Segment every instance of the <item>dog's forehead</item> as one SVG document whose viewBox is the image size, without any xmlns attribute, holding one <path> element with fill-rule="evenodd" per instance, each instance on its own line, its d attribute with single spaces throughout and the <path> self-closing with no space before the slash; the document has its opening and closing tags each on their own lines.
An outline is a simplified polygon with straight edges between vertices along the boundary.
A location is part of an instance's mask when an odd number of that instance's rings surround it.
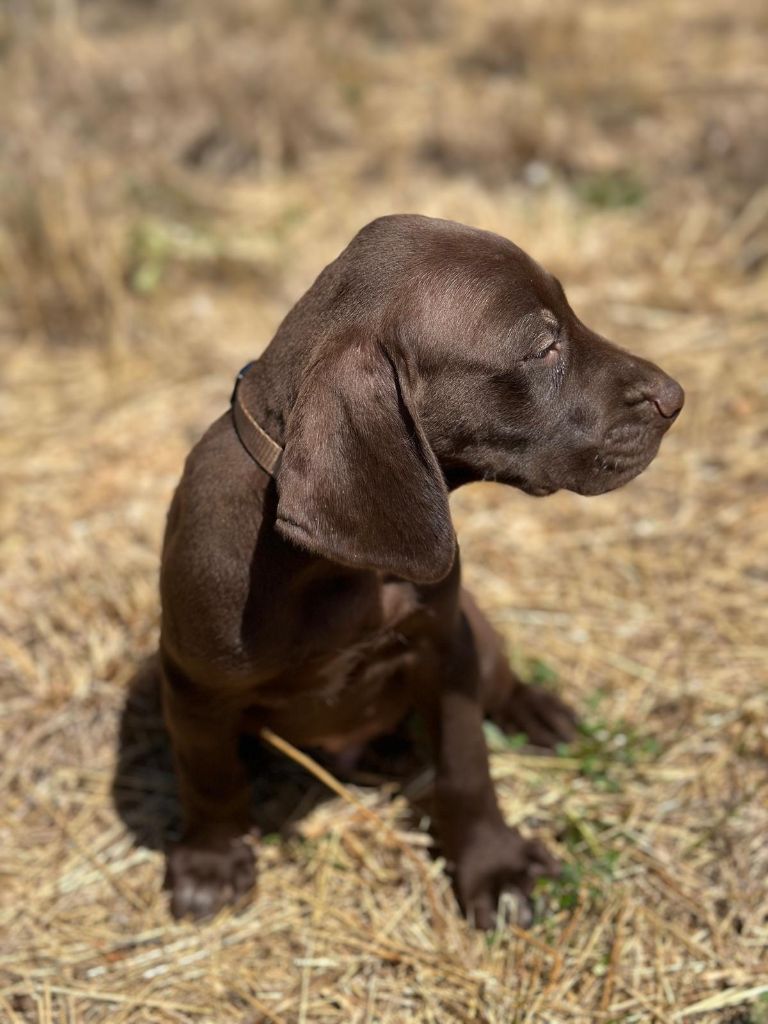
<svg viewBox="0 0 768 1024">
<path fill-rule="evenodd" d="M 356 309 L 364 309 L 371 322 L 407 341 L 407 347 L 441 359 L 463 358 L 469 348 L 494 360 L 508 352 L 509 344 L 530 339 L 530 333 L 546 331 L 548 318 L 560 318 L 565 301 L 555 279 L 521 247 L 499 234 L 448 221 L 408 215 L 397 215 L 372 222 L 342 256 L 343 278 L 350 285 L 342 291 L 346 303 L 355 295 Z M 338 301 L 338 290 L 334 292 L 334 302 Z"/>
<path fill-rule="evenodd" d="M 560 314 L 562 292 L 556 280 L 520 248 L 507 240 L 486 232 L 471 234 L 463 245 L 435 246 L 429 259 L 422 265 L 421 281 L 416 275 L 411 281 L 411 296 L 420 320 L 427 325 L 430 332 L 442 332 L 446 341 L 459 335 L 465 343 L 472 341 L 477 348 L 487 344 L 493 351 L 501 344 L 514 343 L 557 326 Z"/>
<path fill-rule="evenodd" d="M 512 314 L 523 316 L 544 309 L 551 309 L 557 301 L 558 285 L 554 278 L 523 249 L 508 239 L 487 231 L 473 230 L 451 239 L 452 244 L 446 244 L 445 239 L 434 238 L 432 262 L 436 278 L 434 284 L 439 289 L 444 289 L 448 299 L 455 298 L 508 316 Z"/>
</svg>

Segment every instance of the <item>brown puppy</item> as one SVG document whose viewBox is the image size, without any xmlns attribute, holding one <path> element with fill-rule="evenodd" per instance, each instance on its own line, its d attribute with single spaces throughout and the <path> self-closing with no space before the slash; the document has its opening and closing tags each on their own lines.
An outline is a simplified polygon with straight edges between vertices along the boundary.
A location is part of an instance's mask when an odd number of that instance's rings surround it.
<svg viewBox="0 0 768 1024">
<path fill-rule="evenodd" d="M 418 216 L 391 216 L 365 227 L 290 312 L 262 357 L 243 374 L 232 408 L 214 423 L 190 454 L 169 514 L 162 567 L 164 707 L 175 755 L 186 822 L 185 838 L 168 854 L 168 878 L 175 915 L 207 916 L 252 887 L 253 857 L 241 837 L 249 828 L 249 784 L 238 754 L 238 735 L 267 726 L 293 743 L 349 753 L 397 725 L 413 708 L 422 714 L 432 738 L 436 771 L 435 823 L 465 913 L 481 927 L 492 926 L 500 891 L 512 888 L 525 902 L 537 877 L 557 870 L 546 848 L 504 824 L 491 781 L 482 724 L 487 715 L 545 745 L 573 736 L 574 716 L 557 700 L 514 679 L 492 630 L 460 585 L 459 556 L 448 504 L 448 491 L 468 481 L 497 480 L 541 496 L 563 487 L 585 495 L 602 493 L 627 483 L 648 465 L 683 404 L 683 389 L 656 367 L 590 332 L 571 310 L 560 283 L 512 243 L 492 233 Z"/>
</svg>

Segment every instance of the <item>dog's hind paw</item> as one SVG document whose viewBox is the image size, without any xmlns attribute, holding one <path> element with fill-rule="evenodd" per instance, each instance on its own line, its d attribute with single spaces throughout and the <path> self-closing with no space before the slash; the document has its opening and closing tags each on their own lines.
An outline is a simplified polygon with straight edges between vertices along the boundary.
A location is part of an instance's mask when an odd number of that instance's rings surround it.
<svg viewBox="0 0 768 1024">
<path fill-rule="evenodd" d="M 541 687 L 518 683 L 506 699 L 502 707 L 489 716 L 491 721 L 507 733 L 524 733 L 532 745 L 553 749 L 561 743 L 566 743 L 575 739 L 578 733 L 578 719 L 574 711 L 554 693 Z"/>
</svg>

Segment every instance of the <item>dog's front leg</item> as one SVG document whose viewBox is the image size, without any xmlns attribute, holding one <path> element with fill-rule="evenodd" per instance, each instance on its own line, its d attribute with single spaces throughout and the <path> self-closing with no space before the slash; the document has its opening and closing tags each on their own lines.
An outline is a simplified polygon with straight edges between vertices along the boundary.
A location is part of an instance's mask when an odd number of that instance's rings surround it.
<svg viewBox="0 0 768 1024">
<path fill-rule="evenodd" d="M 239 716 L 223 707 L 221 701 L 195 692 L 184 679 L 165 670 L 163 682 L 163 705 L 165 719 L 171 738 L 184 818 L 184 830 L 181 840 L 168 850 L 166 884 L 171 893 L 171 910 L 175 917 L 207 918 L 251 890 L 255 879 L 254 855 L 241 836 L 249 830 L 251 789 L 246 770 L 238 752 Z"/>
<path fill-rule="evenodd" d="M 436 757 L 435 813 L 438 835 L 447 859 L 452 863 L 457 894 L 465 914 L 479 928 L 488 929 L 494 926 L 499 898 L 505 892 L 516 894 L 520 905 L 519 920 L 525 924 L 531 923 L 530 898 L 537 877 L 558 873 L 558 864 L 541 842 L 523 837 L 518 830 L 507 826 L 499 809 L 491 776 L 484 732 L 477 655 L 474 638 L 466 618 L 462 613 L 455 635 L 444 652 L 440 684 L 434 692 L 430 716 Z"/>
</svg>

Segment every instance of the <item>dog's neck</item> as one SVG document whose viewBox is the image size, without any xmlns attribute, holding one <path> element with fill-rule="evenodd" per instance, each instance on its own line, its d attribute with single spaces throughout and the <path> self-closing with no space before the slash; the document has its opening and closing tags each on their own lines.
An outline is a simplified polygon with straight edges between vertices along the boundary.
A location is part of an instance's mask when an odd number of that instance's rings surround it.
<svg viewBox="0 0 768 1024">
<path fill-rule="evenodd" d="M 266 358 L 266 353 L 250 365 L 238 388 L 238 393 L 243 405 L 273 441 L 282 448 L 285 444 L 287 423 L 295 397 L 295 389 L 290 382 L 292 375 L 286 374 L 273 364 L 273 360 Z"/>
</svg>

